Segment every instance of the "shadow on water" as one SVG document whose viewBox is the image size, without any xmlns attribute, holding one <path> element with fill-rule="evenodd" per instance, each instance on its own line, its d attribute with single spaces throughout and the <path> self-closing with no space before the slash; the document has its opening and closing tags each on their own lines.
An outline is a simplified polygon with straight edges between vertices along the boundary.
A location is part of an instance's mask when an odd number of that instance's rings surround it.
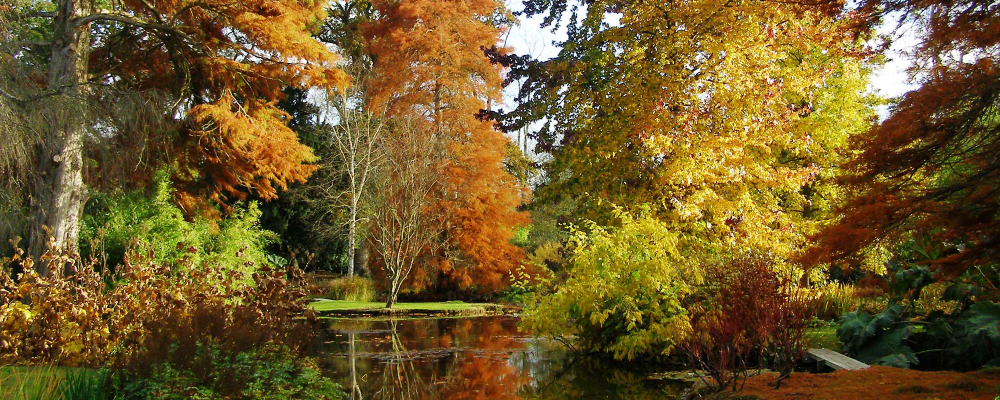
<svg viewBox="0 0 1000 400">
<path fill-rule="evenodd" d="M 436 399 L 558 400 L 571 399 L 659 399 L 679 398 L 684 386 L 644 379 L 644 374 L 610 367 L 590 359 L 572 360 L 559 344 L 518 332 L 515 317 L 494 317 L 382 320 L 360 319 L 329 320 L 316 351 L 327 370 L 331 372 L 351 395 L 349 399 L 392 400 Z"/>
</svg>

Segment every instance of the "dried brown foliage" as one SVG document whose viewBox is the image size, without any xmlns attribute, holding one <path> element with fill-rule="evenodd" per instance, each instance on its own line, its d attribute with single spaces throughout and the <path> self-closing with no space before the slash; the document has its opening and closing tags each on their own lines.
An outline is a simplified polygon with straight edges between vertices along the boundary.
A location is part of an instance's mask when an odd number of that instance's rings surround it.
<svg viewBox="0 0 1000 400">
<path fill-rule="evenodd" d="M 99 271 L 93 264 L 85 265 L 72 274 L 54 274 L 40 276 L 34 272 L 33 261 L 20 252 L 4 265 L 20 264 L 26 272 L 16 280 L 7 273 L 0 273 L 0 363 L 17 364 L 51 364 L 75 366 L 109 365 L 140 373 L 162 362 L 198 370 L 189 359 L 199 344 L 212 343 L 225 352 L 240 352 L 269 343 L 281 343 L 301 352 L 310 338 L 308 325 L 315 317 L 305 309 L 305 290 L 296 284 L 298 276 L 264 266 L 252 273 L 253 285 L 247 285 L 239 272 L 222 274 L 219 270 L 205 266 L 186 265 L 183 260 L 171 265 L 154 262 L 154 254 L 140 246 L 128 252 L 125 263 L 114 271 Z M 74 261 L 48 254 L 39 261 L 57 265 L 73 265 Z"/>
</svg>

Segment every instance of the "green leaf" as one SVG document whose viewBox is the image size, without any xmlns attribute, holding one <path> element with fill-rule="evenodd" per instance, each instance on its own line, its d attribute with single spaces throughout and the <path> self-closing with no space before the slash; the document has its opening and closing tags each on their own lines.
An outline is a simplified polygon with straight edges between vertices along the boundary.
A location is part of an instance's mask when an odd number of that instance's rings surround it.
<svg viewBox="0 0 1000 400">
<path fill-rule="evenodd" d="M 988 364 L 996 361 L 1000 356 L 998 348 L 1000 344 L 1000 304 L 986 301 L 982 301 L 973 304 L 970 308 L 957 323 L 957 338 L 961 353 L 969 356 L 974 364 Z"/>
<path fill-rule="evenodd" d="M 858 352 L 857 357 L 860 361 L 876 365 L 882 365 L 903 368 L 907 368 L 918 363 L 916 356 L 911 348 L 904 343 L 911 333 L 911 326 L 904 324 L 900 324 L 888 330 L 880 330 L 875 338 L 871 341 L 865 344 Z"/>
<path fill-rule="evenodd" d="M 953 301 L 962 301 L 971 297 L 981 294 L 982 291 L 980 286 L 966 283 L 962 283 L 958 282 L 948 286 L 945 290 L 942 296 L 942 300 Z"/>
</svg>

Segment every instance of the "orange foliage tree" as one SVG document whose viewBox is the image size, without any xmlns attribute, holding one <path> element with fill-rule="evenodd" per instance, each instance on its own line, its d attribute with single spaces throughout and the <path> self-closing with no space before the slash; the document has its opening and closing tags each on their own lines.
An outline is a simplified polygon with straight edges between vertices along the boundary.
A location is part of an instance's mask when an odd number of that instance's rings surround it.
<svg viewBox="0 0 1000 400">
<path fill-rule="evenodd" d="M 443 224 L 445 248 L 436 259 L 437 270 L 421 269 L 415 272 L 414 286 L 437 285 L 442 289 L 488 291 L 504 286 L 511 271 L 523 256 L 523 251 L 510 243 L 514 227 L 526 222 L 526 217 L 515 209 L 524 201 L 524 190 L 513 176 L 504 171 L 505 145 L 509 140 L 496 129 L 493 122 L 478 118 L 477 114 L 501 97 L 501 68 L 491 63 L 482 50 L 496 46 L 503 29 L 496 21 L 503 19 L 505 11 L 501 3 L 493 0 L 453 1 L 423 0 L 378 0 L 372 2 L 380 17 L 371 23 L 366 32 L 376 78 L 371 82 L 369 108 L 383 110 L 390 116 L 414 116 L 420 119 L 426 136 L 436 135 L 445 141 L 447 154 L 437 202 L 426 211 L 438 215 Z"/>
<path fill-rule="evenodd" d="M 30 5 L 4 11 L 4 21 L 23 24 L 51 18 L 41 41 L 33 41 L 30 46 L 47 48 L 52 56 L 38 71 L 47 78 L 35 80 L 37 94 L 13 95 L 5 92 L 6 99 L 17 105 L 52 96 L 65 98 L 67 104 L 91 101 L 114 102 L 116 98 L 99 98 L 106 88 L 152 93 L 172 100 L 155 112 L 179 126 L 175 145 L 179 199 L 188 212 L 214 210 L 206 200 L 221 204 L 252 192 L 268 200 L 290 181 L 304 181 L 314 168 L 305 164 L 315 158 L 309 148 L 299 143 L 295 134 L 286 126 L 287 114 L 274 107 L 283 87 L 333 87 L 346 85 L 347 78 L 335 65 L 338 57 L 309 35 L 324 17 L 323 3 L 306 0 L 187 1 L 169 0 L 152 2 L 137 0 L 110 2 L 56 0 L 54 11 L 32 10 Z M 139 129 L 133 126 L 105 126 L 81 114 L 73 118 L 55 118 L 42 129 L 37 181 L 32 195 L 35 200 L 31 242 L 32 254 L 39 255 L 50 232 L 58 250 L 75 251 L 81 208 L 87 197 L 82 175 L 83 165 L 82 143 L 89 129 L 101 131 Z M 21 57 L 3 57 L 4 62 L 18 62 Z"/>
<path fill-rule="evenodd" d="M 845 8 L 839 1 L 823 2 L 826 9 L 854 22 L 860 33 L 894 15 L 900 24 L 915 24 L 918 40 L 911 76 L 921 87 L 903 96 L 888 118 L 865 135 L 856 136 L 853 145 L 859 153 L 848 165 L 851 174 L 844 179 L 853 187 L 853 197 L 841 208 L 842 218 L 819 235 L 820 243 L 803 257 L 807 262 L 825 262 L 849 260 L 875 246 L 889 246 L 914 234 L 926 236 L 934 243 L 944 243 L 951 249 L 942 257 L 928 261 L 946 276 L 956 276 L 974 266 L 996 264 L 1000 259 L 1000 151 L 1000 51 L 1000 14 L 996 2 L 979 0 L 945 1 L 896 1 L 868 0 Z"/>
</svg>

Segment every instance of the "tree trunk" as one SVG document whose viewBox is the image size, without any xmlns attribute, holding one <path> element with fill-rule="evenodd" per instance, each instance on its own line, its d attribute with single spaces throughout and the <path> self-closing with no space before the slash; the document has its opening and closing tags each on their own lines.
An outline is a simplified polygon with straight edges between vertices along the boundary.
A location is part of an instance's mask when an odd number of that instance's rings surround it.
<svg viewBox="0 0 1000 400">
<path fill-rule="evenodd" d="M 397 276 L 394 275 L 390 281 L 390 293 L 389 291 L 386 307 L 388 309 L 392 308 L 395 303 L 396 303 L 399 289 L 402 283 L 397 281 Z"/>
<path fill-rule="evenodd" d="M 357 242 L 356 245 L 357 249 L 355 253 L 355 266 L 357 270 L 356 272 L 358 276 L 362 276 L 366 274 L 367 268 L 366 270 L 368 255 L 368 244 L 363 240 Z"/>
<path fill-rule="evenodd" d="M 387 302 L 386 303 L 386 307 L 387 309 L 391 309 L 395 303 L 396 301 L 395 294 L 394 290 L 390 289 L 390 293 L 389 293 Z"/>
<path fill-rule="evenodd" d="M 355 268 L 356 238 L 357 210 L 357 202 L 353 200 L 352 201 L 350 212 L 348 245 L 348 277 L 353 277 Z"/>
<path fill-rule="evenodd" d="M 37 260 L 48 248 L 48 240 L 52 240 L 52 250 L 61 253 L 75 254 L 77 250 L 79 231 L 86 191 L 83 181 L 83 142 L 86 125 L 81 100 L 86 90 L 83 85 L 87 82 L 87 66 L 90 44 L 89 26 L 76 27 L 73 20 L 86 14 L 86 4 L 78 0 L 58 0 L 54 23 L 55 31 L 52 47 L 48 86 L 50 90 L 61 91 L 60 96 L 66 99 L 66 113 L 51 120 L 40 149 L 36 182 L 32 199 L 33 214 L 29 237 L 29 254 Z M 38 274 L 50 273 L 47 263 L 35 262 Z"/>
</svg>

